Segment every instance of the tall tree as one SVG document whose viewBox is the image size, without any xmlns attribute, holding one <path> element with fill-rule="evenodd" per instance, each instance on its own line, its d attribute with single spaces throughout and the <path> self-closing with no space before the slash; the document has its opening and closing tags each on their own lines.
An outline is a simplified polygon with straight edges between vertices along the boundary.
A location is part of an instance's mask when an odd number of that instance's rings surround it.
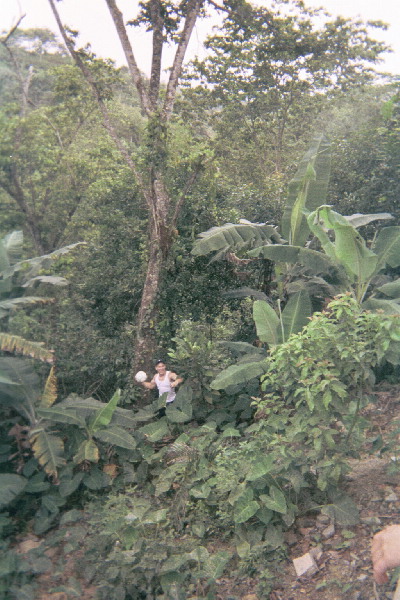
<svg viewBox="0 0 400 600">
<path fill-rule="evenodd" d="M 150 0 L 141 4 L 140 14 L 130 25 L 144 24 L 152 32 L 153 38 L 151 73 L 148 85 L 139 69 L 122 14 L 114 0 L 105 0 L 125 54 L 128 69 L 139 96 L 142 112 L 147 119 L 147 135 L 140 161 L 132 156 L 132 150 L 120 134 L 118 125 L 111 116 L 107 102 L 99 91 L 97 82 L 87 63 L 84 53 L 77 50 L 73 39 L 63 25 L 54 0 L 48 0 L 64 41 L 73 59 L 88 83 L 102 115 L 104 124 L 132 173 L 146 204 L 148 213 L 147 267 L 140 306 L 136 321 L 136 336 L 134 348 L 133 371 L 140 365 L 149 366 L 154 357 L 155 345 L 154 325 L 156 314 L 156 299 L 160 286 L 163 272 L 174 238 L 178 216 L 188 190 L 194 182 L 200 170 L 201 158 L 195 163 L 179 193 L 173 199 L 167 187 L 166 164 L 168 153 L 168 131 L 171 120 L 184 58 L 195 23 L 203 8 L 204 0 L 189 0 L 183 3 L 160 0 Z M 163 51 L 166 43 L 174 43 L 176 49 L 173 63 L 165 90 L 161 81 Z"/>
</svg>

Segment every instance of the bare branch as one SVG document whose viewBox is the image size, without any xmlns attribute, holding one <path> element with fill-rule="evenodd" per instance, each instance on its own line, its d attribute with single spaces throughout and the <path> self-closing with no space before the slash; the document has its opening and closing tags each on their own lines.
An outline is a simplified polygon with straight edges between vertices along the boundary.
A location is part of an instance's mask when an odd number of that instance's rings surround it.
<svg viewBox="0 0 400 600">
<path fill-rule="evenodd" d="M 124 145 L 118 135 L 112 123 L 111 117 L 103 100 L 90 70 L 75 50 L 73 42 L 67 35 L 64 27 L 61 22 L 59 14 L 55 5 L 54 0 L 48 0 L 54 15 L 62 37 L 75 63 L 81 71 L 90 88 L 99 108 L 103 118 L 103 123 L 128 166 L 132 171 L 139 187 L 145 196 L 143 182 L 140 174 L 126 147 Z M 106 0 L 111 2 L 112 0 Z"/>
<path fill-rule="evenodd" d="M 150 81 L 150 98 L 153 110 L 156 110 L 159 96 L 161 77 L 161 71 L 163 47 L 164 43 L 163 32 L 164 23 L 160 11 L 160 0 L 150 0 L 150 9 L 153 27 L 153 40 L 152 59 Z"/>
<path fill-rule="evenodd" d="M 180 37 L 169 79 L 163 108 L 163 117 L 164 121 L 168 121 L 172 113 L 178 85 L 179 78 L 182 71 L 183 62 L 193 29 L 197 18 L 204 3 L 204 0 L 189 0 L 187 8 L 187 13 L 184 25 Z"/>
<path fill-rule="evenodd" d="M 1 44 L 2 42 L 5 46 L 6 45 L 9 39 L 13 34 L 19 26 L 21 22 L 25 17 L 27 15 L 23 14 L 18 20 L 16 24 L 17 25 L 14 25 L 5 37 L 4 39 L 1 39 Z"/>
<path fill-rule="evenodd" d="M 121 12 L 116 4 L 115 0 L 106 0 L 113 21 L 126 57 L 128 68 L 131 74 L 134 83 L 138 91 L 143 111 L 148 115 L 151 114 L 152 108 L 151 103 L 144 84 L 143 79 L 135 59 L 131 45 L 127 34 L 126 29 Z"/>
</svg>

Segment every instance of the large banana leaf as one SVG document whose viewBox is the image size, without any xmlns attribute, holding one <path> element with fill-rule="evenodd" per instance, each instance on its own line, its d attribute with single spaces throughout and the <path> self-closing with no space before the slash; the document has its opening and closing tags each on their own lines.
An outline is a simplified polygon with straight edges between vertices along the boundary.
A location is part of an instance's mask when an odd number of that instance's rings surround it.
<svg viewBox="0 0 400 600">
<path fill-rule="evenodd" d="M 54 352 L 43 347 L 43 343 L 33 342 L 19 336 L 13 335 L 6 333 L 0 332 L 0 349 L 7 352 L 21 354 L 44 362 L 53 363 L 54 361 Z"/>
<path fill-rule="evenodd" d="M 363 214 L 358 213 L 344 217 L 352 226 L 357 228 L 371 223 L 378 220 L 386 220 L 394 218 L 390 213 L 383 213 Z"/>
<path fill-rule="evenodd" d="M 285 341 L 289 338 L 289 336 L 300 331 L 304 326 L 308 324 L 313 311 L 311 301 L 308 293 L 306 290 L 302 290 L 290 297 L 282 313 L 282 318 Z"/>
<path fill-rule="evenodd" d="M 378 291 L 393 299 L 400 299 L 400 278 L 396 280 L 385 284 L 376 289 Z"/>
<path fill-rule="evenodd" d="M 111 425 L 104 429 L 96 430 L 93 434 L 94 437 L 105 443 L 132 450 L 136 448 L 136 442 L 134 438 L 125 430 L 115 425 Z"/>
<path fill-rule="evenodd" d="M 246 223 L 233 224 L 229 223 L 219 227 L 214 227 L 207 231 L 200 234 L 193 247 L 192 254 L 196 256 L 203 256 L 213 252 L 217 252 L 221 253 L 221 258 L 227 251 L 236 252 L 245 249 L 253 248 L 261 245 L 281 242 L 282 239 L 274 226 L 266 224 Z"/>
<path fill-rule="evenodd" d="M 263 360 L 241 364 L 233 365 L 219 373 L 217 377 L 211 382 L 210 387 L 216 390 L 225 389 L 230 386 L 244 383 L 259 377 L 266 372 L 267 366 L 266 360 L 264 358 Z"/>
<path fill-rule="evenodd" d="M 91 439 L 85 441 L 81 443 L 76 454 L 73 458 L 74 464 L 80 464 L 83 462 L 87 461 L 95 463 L 99 461 L 100 457 L 100 453 L 98 448 L 94 441 Z"/>
<path fill-rule="evenodd" d="M 280 320 L 275 311 L 266 301 L 260 300 L 256 300 L 253 304 L 253 317 L 255 324 L 258 338 L 263 342 L 268 344 L 269 346 L 273 346 L 279 343 L 280 336 L 279 331 Z"/>
<path fill-rule="evenodd" d="M 7 316 L 10 311 L 19 308 L 31 305 L 43 304 L 47 304 L 53 302 L 51 298 L 28 296 L 24 296 L 26 297 L 21 297 L 10 299 L 0 301 L 0 318 Z"/>
<path fill-rule="evenodd" d="M 118 402 L 121 394 L 120 390 L 117 390 L 111 399 L 107 404 L 103 404 L 102 408 L 95 414 L 93 418 L 89 427 L 91 432 L 95 432 L 99 429 L 108 426 L 111 421 L 114 412 L 117 407 Z"/>
<path fill-rule="evenodd" d="M 325 251 L 333 258 L 332 252 L 338 263 L 343 266 L 350 277 L 360 283 L 366 282 L 373 274 L 377 268 L 378 258 L 374 252 L 367 247 L 365 241 L 354 227 L 341 215 L 332 210 L 330 206 L 323 206 L 308 216 L 308 221 L 312 230 L 320 240 Z M 325 228 L 334 230 L 335 238 L 334 243 L 327 241 L 327 236 Z"/>
<path fill-rule="evenodd" d="M 86 418 L 92 416 L 95 412 L 103 409 L 107 405 L 93 398 L 81 398 L 76 395 L 72 394 L 65 400 L 56 404 L 56 406 L 62 410 L 74 410 L 81 417 Z M 112 416 L 111 423 L 129 428 L 133 428 L 137 425 L 137 421 L 149 419 L 154 417 L 154 412 L 149 412 L 145 419 L 140 419 L 130 410 L 117 407 Z"/>
<path fill-rule="evenodd" d="M 22 492 L 25 487 L 27 483 L 27 479 L 19 475 L 15 474 L 2 473 L 0 476 L 0 509 L 7 505 L 11 502 Z"/>
<path fill-rule="evenodd" d="M 0 381 L 0 395 L 3 406 L 6 405 L 11 406 L 27 419 L 32 424 L 35 420 L 35 406 L 41 394 L 41 383 L 37 374 L 33 369 L 29 361 L 25 359 L 13 357 L 0 357 L 0 373 L 7 379 L 11 380 L 17 384 L 10 386 L 6 383 Z"/>
<path fill-rule="evenodd" d="M 266 258 L 275 262 L 279 263 L 300 264 L 311 271 L 313 274 L 326 273 L 333 269 L 337 269 L 337 265 L 327 256 L 321 252 L 297 246 L 276 244 L 275 245 L 265 246 L 255 249 L 249 252 L 249 256 L 260 257 Z"/>
<path fill-rule="evenodd" d="M 370 298 L 361 304 L 364 310 L 377 311 L 383 311 L 385 314 L 398 315 L 400 314 L 400 304 L 392 300 Z"/>
<path fill-rule="evenodd" d="M 77 415 L 76 411 L 72 409 L 66 409 L 61 406 L 62 403 L 59 403 L 54 406 L 47 408 L 43 407 L 37 409 L 37 415 L 42 418 L 52 422 L 59 423 L 70 424 L 75 425 L 81 428 L 85 428 L 85 423 L 84 419 Z"/>
<path fill-rule="evenodd" d="M 400 266 L 400 226 L 385 227 L 380 231 L 371 249 L 378 255 L 378 269 L 382 268 L 387 264 L 394 269 Z"/>
<path fill-rule="evenodd" d="M 313 210 L 322 205 L 326 200 L 328 186 L 330 174 L 331 157 L 330 142 L 323 134 L 315 137 L 309 149 L 304 156 L 294 177 L 289 185 L 289 193 L 281 223 L 282 234 L 292 245 L 303 246 L 309 235 L 309 229 L 304 214 L 304 210 Z"/>
<path fill-rule="evenodd" d="M 62 439 L 50 433 L 43 428 L 39 427 L 31 430 L 30 435 L 31 445 L 34 455 L 47 474 L 56 477 L 58 468 L 65 464 L 65 459 L 63 455 L 64 449 L 64 445 Z"/>
<path fill-rule="evenodd" d="M 46 381 L 45 386 L 40 402 L 40 406 L 47 408 L 53 405 L 57 398 L 57 381 L 55 373 L 55 367 L 53 366 L 50 371 L 49 375 Z"/>
<path fill-rule="evenodd" d="M 192 397 L 193 393 L 191 388 L 186 384 L 181 386 L 173 403 L 167 404 L 166 411 L 167 420 L 174 423 L 184 423 L 190 421 L 192 417 Z"/>
</svg>

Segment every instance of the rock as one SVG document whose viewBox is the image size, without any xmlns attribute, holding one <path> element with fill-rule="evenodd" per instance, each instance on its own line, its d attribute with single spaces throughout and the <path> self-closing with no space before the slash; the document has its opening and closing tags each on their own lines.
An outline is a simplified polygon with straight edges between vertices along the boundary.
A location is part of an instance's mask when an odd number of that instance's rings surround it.
<svg viewBox="0 0 400 600">
<path fill-rule="evenodd" d="M 332 523 L 322 531 L 322 537 L 323 535 L 324 539 L 327 539 L 332 538 L 335 532 L 335 528 L 333 523 Z"/>
<path fill-rule="evenodd" d="M 382 522 L 380 518 L 373 516 L 369 516 L 371 517 L 362 517 L 360 522 L 366 525 L 373 526 L 377 525 L 378 526 L 382 524 Z"/>
<path fill-rule="evenodd" d="M 287 531 L 284 535 L 285 542 L 290 546 L 297 544 L 298 540 L 298 538 L 296 534 L 291 531 Z"/>
<path fill-rule="evenodd" d="M 317 561 L 322 557 L 323 552 L 321 547 L 319 546 L 315 546 L 309 550 L 309 554 Z"/>
<path fill-rule="evenodd" d="M 22 542 L 18 545 L 18 551 L 23 554 L 25 554 L 31 550 L 36 548 L 40 546 L 42 542 L 42 541 L 37 538 L 31 538 L 33 539 L 28 539 Z"/>
<path fill-rule="evenodd" d="M 328 515 L 320 514 L 319 514 L 316 519 L 316 524 L 319 530 L 325 527 L 329 524 L 331 519 L 330 518 Z"/>
<path fill-rule="evenodd" d="M 295 568 L 296 573 L 298 577 L 305 576 L 303 575 L 311 576 L 318 571 L 318 567 L 314 558 L 309 552 L 297 558 L 293 559 L 293 564 Z"/>
<path fill-rule="evenodd" d="M 392 491 L 387 497 L 384 498 L 385 502 L 398 502 L 399 499 L 397 495 Z"/>
</svg>

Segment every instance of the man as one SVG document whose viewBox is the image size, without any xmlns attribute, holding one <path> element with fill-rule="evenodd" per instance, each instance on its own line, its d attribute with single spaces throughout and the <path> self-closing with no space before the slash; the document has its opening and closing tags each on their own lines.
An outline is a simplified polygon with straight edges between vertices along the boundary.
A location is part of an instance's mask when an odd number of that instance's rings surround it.
<svg viewBox="0 0 400 600">
<path fill-rule="evenodd" d="M 161 396 L 165 393 L 168 393 L 165 403 L 169 404 L 175 400 L 176 394 L 175 388 L 181 383 L 183 382 L 183 378 L 178 377 L 176 373 L 167 370 L 166 365 L 162 360 L 156 360 L 155 366 L 156 374 L 150 382 L 145 381 L 141 383 L 148 389 L 153 389 L 158 388 L 159 396 Z"/>
<path fill-rule="evenodd" d="M 400 565 L 400 525 L 390 525 L 375 535 L 372 542 L 372 556 L 374 575 L 375 581 L 380 584 L 387 582 L 388 578 L 387 571 Z"/>
</svg>

